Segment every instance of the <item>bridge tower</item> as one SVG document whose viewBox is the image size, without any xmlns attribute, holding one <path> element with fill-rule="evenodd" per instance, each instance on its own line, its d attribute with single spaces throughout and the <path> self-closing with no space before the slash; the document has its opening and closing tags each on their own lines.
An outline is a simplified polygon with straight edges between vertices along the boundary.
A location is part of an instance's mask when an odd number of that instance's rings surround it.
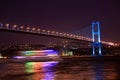
<svg viewBox="0 0 120 80">
<path fill-rule="evenodd" d="M 93 54 L 94 55 L 98 55 L 96 54 L 101 55 L 102 55 L 101 52 L 101 45 L 100 32 L 100 22 L 92 22 L 92 39 L 93 43 L 92 41 L 93 52 L 92 50 Z"/>
</svg>

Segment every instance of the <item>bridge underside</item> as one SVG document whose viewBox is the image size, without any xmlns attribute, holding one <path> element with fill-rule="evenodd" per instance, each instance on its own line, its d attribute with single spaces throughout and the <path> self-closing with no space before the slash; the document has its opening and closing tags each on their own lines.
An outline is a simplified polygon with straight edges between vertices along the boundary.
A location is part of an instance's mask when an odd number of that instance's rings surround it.
<svg viewBox="0 0 120 80">
<path fill-rule="evenodd" d="M 59 45 L 60 46 L 66 46 L 77 47 L 77 48 L 81 47 L 85 48 L 83 47 L 91 47 L 91 42 L 82 40 L 75 39 L 64 37 L 50 35 L 40 34 L 26 32 L 16 31 L 14 30 L 0 29 L 1 30 L 0 33 L 0 37 L 2 37 L 0 41 L 1 45 L 5 45 L 7 44 L 11 45 L 11 44 L 15 45 L 13 44 L 37 44 L 35 45 L 39 44 L 47 46 Z"/>
</svg>

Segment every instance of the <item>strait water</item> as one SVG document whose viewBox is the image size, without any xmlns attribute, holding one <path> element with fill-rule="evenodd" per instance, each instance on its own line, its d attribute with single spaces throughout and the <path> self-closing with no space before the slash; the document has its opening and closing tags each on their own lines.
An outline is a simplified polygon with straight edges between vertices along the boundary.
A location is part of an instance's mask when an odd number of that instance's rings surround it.
<svg viewBox="0 0 120 80">
<path fill-rule="evenodd" d="M 120 80 L 120 65 L 119 61 L 107 61 L 103 62 L 97 61 L 64 61 L 60 62 L 56 61 L 51 61 L 47 62 L 35 62 L 17 63 L 0 63 L 0 80 Z"/>
</svg>

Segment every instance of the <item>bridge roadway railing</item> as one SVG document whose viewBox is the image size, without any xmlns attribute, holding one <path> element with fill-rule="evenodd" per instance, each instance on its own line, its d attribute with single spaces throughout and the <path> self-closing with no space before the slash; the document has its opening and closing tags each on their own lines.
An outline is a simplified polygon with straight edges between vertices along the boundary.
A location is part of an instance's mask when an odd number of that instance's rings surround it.
<svg viewBox="0 0 120 80">
<path fill-rule="evenodd" d="M 74 39 L 88 41 L 93 41 L 91 40 L 93 39 L 89 38 L 82 36 L 72 34 L 59 32 L 55 31 L 47 30 L 33 27 L 29 27 L 19 26 L 15 25 L 11 26 L 8 24 L 0 24 L 0 30 L 14 31 L 20 32 L 31 33 L 36 34 L 40 34 L 52 36 L 61 37 Z"/>
<path fill-rule="evenodd" d="M 0 30 L 12 31 L 19 32 L 28 33 L 35 34 L 39 34 L 37 35 L 41 34 L 45 35 L 58 37 L 67 38 L 79 40 L 82 40 L 92 42 L 92 38 L 88 38 L 86 37 L 73 34 L 66 33 L 54 31 L 43 29 L 32 27 L 26 27 L 22 26 L 12 25 L 12 26 L 8 24 L 4 24 L 0 23 Z M 112 46 L 116 45 L 112 42 L 101 41 L 101 44 L 112 45 L 110 46 L 114 45 Z"/>
</svg>

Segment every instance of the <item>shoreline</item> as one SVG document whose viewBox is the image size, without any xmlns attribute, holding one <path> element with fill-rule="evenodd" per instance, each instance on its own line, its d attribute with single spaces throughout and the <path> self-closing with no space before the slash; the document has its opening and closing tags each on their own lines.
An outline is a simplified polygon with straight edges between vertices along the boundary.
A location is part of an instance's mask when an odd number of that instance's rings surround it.
<svg viewBox="0 0 120 80">
<path fill-rule="evenodd" d="M 64 60 L 74 60 L 87 61 L 119 61 L 120 60 L 120 56 L 62 56 L 61 58 Z"/>
<path fill-rule="evenodd" d="M 119 61 L 120 60 L 120 56 L 62 56 L 58 57 L 47 57 L 35 58 L 31 58 L 17 59 L 0 59 L 0 63 L 15 63 L 28 62 L 41 62 L 54 61 Z"/>
<path fill-rule="evenodd" d="M 42 57 L 38 58 L 25 58 L 19 59 L 15 58 L 11 59 L 0 59 L 0 63 L 14 63 L 19 62 L 17 63 L 22 62 L 41 62 L 54 61 L 61 61 L 62 59 L 58 57 Z"/>
</svg>

